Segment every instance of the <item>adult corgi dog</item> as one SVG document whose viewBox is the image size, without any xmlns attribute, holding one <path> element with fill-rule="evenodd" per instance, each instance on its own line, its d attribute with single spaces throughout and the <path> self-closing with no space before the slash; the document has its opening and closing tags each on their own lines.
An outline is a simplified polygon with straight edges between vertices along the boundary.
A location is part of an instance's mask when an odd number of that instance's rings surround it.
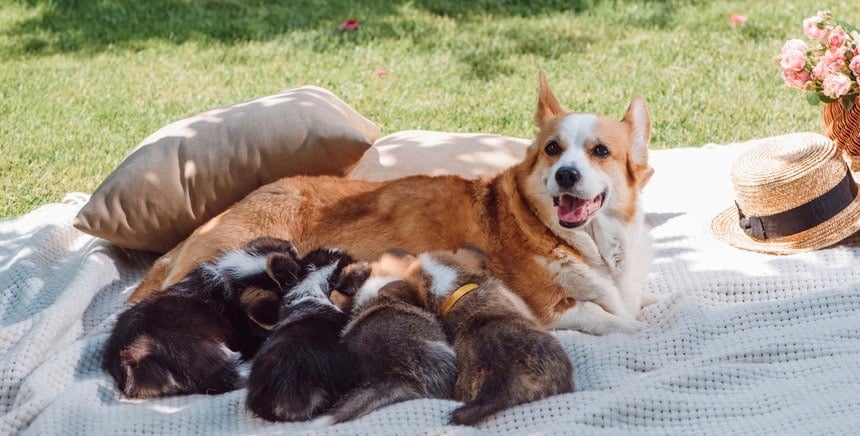
<svg viewBox="0 0 860 436">
<path fill-rule="evenodd" d="M 301 176 L 284 178 L 261 187 L 199 228 L 179 245 L 158 259 L 129 300 L 133 302 L 178 281 L 197 265 L 262 235 L 293 241 L 298 247 L 337 246 L 361 260 L 372 261 L 391 247 L 415 253 L 454 249 L 469 242 L 489 254 L 489 271 L 523 299 L 543 327 L 573 329 L 594 334 L 639 331 L 644 325 L 637 321 L 643 298 L 643 283 L 650 264 L 650 240 L 639 203 L 640 192 L 653 172 L 647 161 L 651 121 L 645 100 L 634 96 L 621 122 L 596 114 L 566 112 L 556 98 L 541 71 L 535 120 L 539 130 L 523 161 L 493 178 L 469 180 L 454 176 L 416 176 L 384 182 L 372 182 L 325 176 Z"/>
</svg>

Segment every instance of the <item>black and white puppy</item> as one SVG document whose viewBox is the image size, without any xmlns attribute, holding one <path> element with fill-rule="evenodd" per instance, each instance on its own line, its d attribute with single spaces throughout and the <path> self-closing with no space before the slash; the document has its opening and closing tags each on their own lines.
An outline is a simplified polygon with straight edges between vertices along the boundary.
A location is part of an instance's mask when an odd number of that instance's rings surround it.
<svg viewBox="0 0 860 436">
<path fill-rule="evenodd" d="M 368 263 L 357 262 L 345 252 L 335 249 L 321 248 L 307 254 L 301 261 L 299 281 L 289 289 L 284 284 L 290 284 L 293 277 L 290 257 L 271 256 L 268 268 L 287 290 L 282 301 L 280 319 L 252 363 L 246 401 L 247 408 L 260 417 L 272 421 L 288 421 L 307 420 L 327 409 L 355 384 L 355 358 L 340 341 L 341 332 L 348 321 L 348 308 L 340 307 L 332 302 L 333 294 L 337 294 L 347 303 L 369 274 Z"/>
<path fill-rule="evenodd" d="M 113 378 L 122 392 L 129 398 L 150 398 L 170 395 L 195 393 L 216 394 L 240 388 L 242 380 L 236 369 L 239 358 L 250 359 L 268 335 L 267 325 L 276 323 L 278 303 L 283 293 L 279 284 L 291 285 L 288 270 L 297 276 L 299 268 L 296 249 L 291 242 L 270 238 L 258 238 L 241 249 L 225 253 L 214 261 L 201 264 L 179 282 L 163 291 L 133 305 L 120 314 L 104 349 L 102 366 Z M 267 258 L 273 254 L 280 259 L 280 283 L 272 279 L 267 268 Z"/>
<path fill-rule="evenodd" d="M 358 364 L 358 384 L 326 417 L 319 420 L 318 424 L 333 424 L 355 419 L 384 406 L 419 398 L 450 398 L 457 373 L 455 352 L 449 343 L 438 318 L 415 303 L 417 295 L 407 290 L 387 285 L 391 278 L 408 274 L 402 269 L 408 265 L 402 253 L 392 252 L 384 255 L 371 265 L 371 275 L 355 296 L 353 318 L 345 328 L 342 340 Z"/>
</svg>

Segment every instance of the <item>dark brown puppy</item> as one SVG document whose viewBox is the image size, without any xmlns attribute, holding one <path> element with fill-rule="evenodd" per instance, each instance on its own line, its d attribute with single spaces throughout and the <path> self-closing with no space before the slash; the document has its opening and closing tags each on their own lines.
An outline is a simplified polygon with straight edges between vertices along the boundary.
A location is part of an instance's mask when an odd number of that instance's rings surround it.
<svg viewBox="0 0 860 436">
<path fill-rule="evenodd" d="M 370 278 L 355 296 L 353 318 L 344 330 L 342 341 L 358 363 L 358 386 L 346 395 L 343 400 L 330 414 L 325 421 L 333 424 L 355 419 L 382 407 L 404 401 L 422 398 L 451 398 L 453 386 L 456 379 L 456 356 L 437 317 L 416 304 L 415 296 L 392 287 L 382 291 L 380 289 L 391 275 L 401 274 L 404 263 L 402 257 L 393 253 L 388 253 L 372 264 Z"/>
<path fill-rule="evenodd" d="M 340 341 L 340 335 L 349 318 L 346 312 L 331 301 L 332 292 L 351 297 L 367 277 L 370 271 L 366 263 L 356 263 L 345 251 L 322 248 L 311 252 L 302 259 L 297 284 L 290 265 L 291 259 L 285 256 L 270 256 L 268 268 L 275 279 L 283 284 L 296 283 L 284 293 L 280 319 L 254 360 L 248 381 L 247 408 L 258 416 L 271 421 L 288 421 L 307 420 L 327 409 L 355 384 L 356 359 Z"/>
<path fill-rule="evenodd" d="M 486 272 L 487 256 L 477 248 L 466 246 L 452 252 L 446 251 L 421 254 L 403 281 L 389 283 L 380 292 L 390 292 L 393 288 L 410 289 L 418 295 L 426 308 L 439 314 L 457 353 L 458 375 L 454 390 L 454 399 L 467 403 L 454 411 L 450 422 L 461 425 L 474 425 L 491 415 L 508 407 L 562 393 L 573 391 L 573 368 L 568 356 L 555 338 L 539 325 L 523 300 Z"/>
<path fill-rule="evenodd" d="M 103 353 L 103 368 L 112 376 L 123 393 L 130 398 L 149 398 L 169 395 L 195 393 L 217 394 L 239 388 L 243 384 L 235 366 L 240 358 L 250 359 L 268 334 L 265 325 L 274 323 L 277 318 L 276 308 L 282 292 L 266 271 L 266 257 L 274 253 L 292 261 L 292 267 L 297 273 L 296 250 L 290 242 L 267 238 L 251 241 L 244 249 L 227 252 L 214 261 L 201 264 L 182 280 L 162 292 L 133 305 L 120 314 Z"/>
</svg>

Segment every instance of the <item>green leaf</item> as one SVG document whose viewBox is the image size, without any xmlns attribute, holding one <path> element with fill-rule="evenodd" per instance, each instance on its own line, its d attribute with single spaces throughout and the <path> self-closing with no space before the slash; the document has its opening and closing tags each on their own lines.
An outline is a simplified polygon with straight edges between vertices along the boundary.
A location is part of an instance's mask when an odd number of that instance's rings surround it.
<svg viewBox="0 0 860 436">
<path fill-rule="evenodd" d="M 835 20 L 837 24 L 847 31 L 849 32 L 858 30 L 856 27 L 849 23 L 845 22 L 841 20 Z"/>
<path fill-rule="evenodd" d="M 828 103 L 834 103 L 838 101 L 838 99 L 831 98 L 831 97 L 818 93 L 816 95 L 821 102 Z"/>
<path fill-rule="evenodd" d="M 810 91 L 806 93 L 806 98 L 807 102 L 811 105 L 818 105 L 822 101 L 818 93 Z"/>
</svg>

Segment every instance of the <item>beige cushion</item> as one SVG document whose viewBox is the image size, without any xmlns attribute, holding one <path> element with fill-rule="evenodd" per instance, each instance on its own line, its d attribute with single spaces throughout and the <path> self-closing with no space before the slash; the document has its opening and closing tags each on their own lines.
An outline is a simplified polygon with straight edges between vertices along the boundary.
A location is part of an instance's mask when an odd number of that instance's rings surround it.
<svg viewBox="0 0 860 436">
<path fill-rule="evenodd" d="M 302 174 L 322 174 L 345 175 L 379 135 L 378 127 L 326 89 L 306 86 L 254 100 L 208 111 L 170 124 L 142 141 L 101 184 L 75 218 L 74 226 L 84 232 L 97 236 L 124 247 L 161 253 L 169 250 L 199 226 L 259 186 L 289 175 Z"/>
<path fill-rule="evenodd" d="M 525 139 L 494 135 L 469 133 L 450 133 L 426 131 L 402 131 L 380 138 L 364 155 L 349 175 L 350 178 L 378 181 L 394 179 L 418 174 L 431 175 L 453 174 L 472 179 L 485 175 L 495 175 L 524 159 L 526 149 L 531 142 Z"/>
</svg>

